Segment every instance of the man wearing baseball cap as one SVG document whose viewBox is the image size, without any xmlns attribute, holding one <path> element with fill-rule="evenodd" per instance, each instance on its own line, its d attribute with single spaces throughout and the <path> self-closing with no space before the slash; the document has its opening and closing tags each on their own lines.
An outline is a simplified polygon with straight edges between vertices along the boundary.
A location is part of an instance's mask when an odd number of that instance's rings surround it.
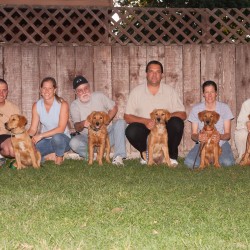
<svg viewBox="0 0 250 250">
<path fill-rule="evenodd" d="M 90 85 L 85 77 L 81 76 L 74 77 L 73 84 L 73 88 L 77 97 L 77 99 L 73 101 L 70 107 L 70 115 L 76 131 L 81 134 L 76 135 L 71 139 L 70 144 L 71 149 L 82 157 L 86 157 L 87 153 L 88 137 L 88 126 L 90 125 L 88 121 L 86 121 L 87 116 L 94 111 L 103 111 L 109 114 L 110 122 L 115 116 L 118 110 L 118 108 L 114 101 L 109 98 L 103 93 L 98 91 L 94 92 L 91 92 Z M 125 135 L 126 123 L 123 119 L 119 119 L 114 121 L 108 126 L 108 130 L 110 141 L 111 146 L 114 146 L 114 155 L 112 163 L 116 165 L 123 165 L 123 159 L 126 158 L 126 150 Z"/>
</svg>

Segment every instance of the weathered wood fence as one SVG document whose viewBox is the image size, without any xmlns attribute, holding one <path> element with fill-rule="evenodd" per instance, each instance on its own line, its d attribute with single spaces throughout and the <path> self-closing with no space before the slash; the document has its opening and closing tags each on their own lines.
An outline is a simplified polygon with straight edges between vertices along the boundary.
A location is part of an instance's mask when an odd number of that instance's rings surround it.
<svg viewBox="0 0 250 250">
<path fill-rule="evenodd" d="M 5 30 L 0 37 L 0 77 L 6 79 L 9 85 L 9 99 L 18 104 L 30 122 L 32 105 L 39 97 L 39 87 L 41 79 L 47 76 L 54 76 L 58 83 L 58 94 L 63 97 L 71 104 L 75 97 L 72 87 L 72 79 L 79 74 L 84 75 L 90 82 L 93 90 L 101 90 L 119 103 L 119 111 L 116 118 L 122 118 L 128 95 L 131 89 L 137 85 L 145 82 L 145 67 L 147 62 L 155 59 L 161 61 L 164 67 L 164 77 L 162 81 L 173 86 L 182 98 L 188 113 L 194 104 L 202 100 L 201 85 L 205 80 L 213 80 L 219 85 L 218 99 L 229 104 L 236 118 L 238 115 L 242 102 L 250 96 L 250 44 L 247 38 L 249 34 L 249 9 L 244 20 L 244 39 L 232 41 L 232 36 L 227 36 L 215 44 L 210 38 L 204 42 L 204 34 L 200 33 L 203 40 L 195 39 L 192 44 L 189 39 L 185 38 L 185 43 L 173 42 L 166 44 L 162 43 L 148 44 L 144 42 L 138 45 L 132 42 L 125 44 L 109 42 L 91 45 L 89 41 L 83 44 L 51 44 L 44 42 L 38 44 L 34 41 L 21 43 L 18 39 L 24 33 L 29 37 L 24 31 L 16 33 L 10 41 L 5 41 L 8 31 L 6 24 L 11 17 L 2 16 L 4 12 L 0 10 L 0 17 L 2 21 L 0 28 Z M 180 149 L 182 156 L 192 147 L 193 143 L 190 138 L 190 125 L 186 120 L 185 125 L 185 132 Z M 233 120 L 232 135 L 237 121 Z M 44 21 L 44 27 L 50 22 Z M 134 150 L 129 147 L 128 148 L 129 153 Z M 12 15 L 17 12 L 10 10 Z M 48 10 L 41 9 L 47 14 Z M 179 36 L 173 35 L 175 40 Z M 178 26 L 175 19 L 175 27 Z M 187 34 L 183 32 L 183 37 Z M 120 38 L 123 43 L 124 38 Z"/>
</svg>

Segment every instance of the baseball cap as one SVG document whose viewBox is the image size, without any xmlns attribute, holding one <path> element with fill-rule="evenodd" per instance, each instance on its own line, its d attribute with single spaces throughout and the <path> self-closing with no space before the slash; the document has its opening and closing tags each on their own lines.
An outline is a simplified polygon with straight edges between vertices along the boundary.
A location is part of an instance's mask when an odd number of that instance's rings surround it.
<svg viewBox="0 0 250 250">
<path fill-rule="evenodd" d="M 75 89 L 82 84 L 88 83 L 87 79 L 85 77 L 81 76 L 78 76 L 74 78 L 73 83 L 73 89 Z"/>
</svg>

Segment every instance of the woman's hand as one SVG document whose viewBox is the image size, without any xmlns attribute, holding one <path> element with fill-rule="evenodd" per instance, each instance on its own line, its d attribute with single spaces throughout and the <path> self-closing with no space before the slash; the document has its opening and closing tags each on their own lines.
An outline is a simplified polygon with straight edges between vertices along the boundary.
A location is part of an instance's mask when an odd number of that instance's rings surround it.
<svg viewBox="0 0 250 250">
<path fill-rule="evenodd" d="M 199 133 L 198 137 L 198 141 L 202 143 L 204 143 L 208 141 L 208 137 L 206 133 L 202 132 L 200 133 Z"/>
<path fill-rule="evenodd" d="M 220 134 L 218 131 L 215 133 L 214 132 L 211 138 L 212 140 L 213 141 L 216 143 L 219 143 L 220 139 Z"/>
<path fill-rule="evenodd" d="M 35 144 L 44 138 L 42 136 L 41 134 L 37 135 L 36 135 L 32 137 L 32 140 L 34 143 Z"/>
</svg>

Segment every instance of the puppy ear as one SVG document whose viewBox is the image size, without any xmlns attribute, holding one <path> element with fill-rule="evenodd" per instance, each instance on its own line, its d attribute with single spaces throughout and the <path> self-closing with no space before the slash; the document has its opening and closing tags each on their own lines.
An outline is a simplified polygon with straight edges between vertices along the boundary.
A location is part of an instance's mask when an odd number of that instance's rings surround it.
<svg viewBox="0 0 250 250">
<path fill-rule="evenodd" d="M 165 114 L 165 121 L 168 121 L 171 117 L 171 115 L 169 111 L 168 110 L 164 110 Z"/>
<path fill-rule="evenodd" d="M 214 110 L 214 115 L 215 121 L 213 122 L 217 123 L 220 118 L 220 115 L 216 112 Z"/>
<path fill-rule="evenodd" d="M 250 115 L 249 113 L 248 118 L 250 121 Z"/>
<path fill-rule="evenodd" d="M 153 119 L 154 119 L 156 110 L 155 108 L 150 114 L 150 118 Z"/>
<path fill-rule="evenodd" d="M 95 115 L 95 111 L 94 111 L 88 115 L 86 119 L 88 122 L 92 123 L 93 116 Z"/>
<path fill-rule="evenodd" d="M 105 112 L 102 112 L 104 119 L 104 124 L 107 125 L 110 123 L 110 119 L 109 115 Z"/>
<path fill-rule="evenodd" d="M 18 116 L 19 118 L 18 126 L 21 127 L 23 127 L 27 125 L 27 121 L 26 117 L 25 117 L 21 115 Z"/>
<path fill-rule="evenodd" d="M 198 117 L 200 121 L 203 121 L 203 118 L 206 111 L 205 110 L 198 113 Z"/>
</svg>

